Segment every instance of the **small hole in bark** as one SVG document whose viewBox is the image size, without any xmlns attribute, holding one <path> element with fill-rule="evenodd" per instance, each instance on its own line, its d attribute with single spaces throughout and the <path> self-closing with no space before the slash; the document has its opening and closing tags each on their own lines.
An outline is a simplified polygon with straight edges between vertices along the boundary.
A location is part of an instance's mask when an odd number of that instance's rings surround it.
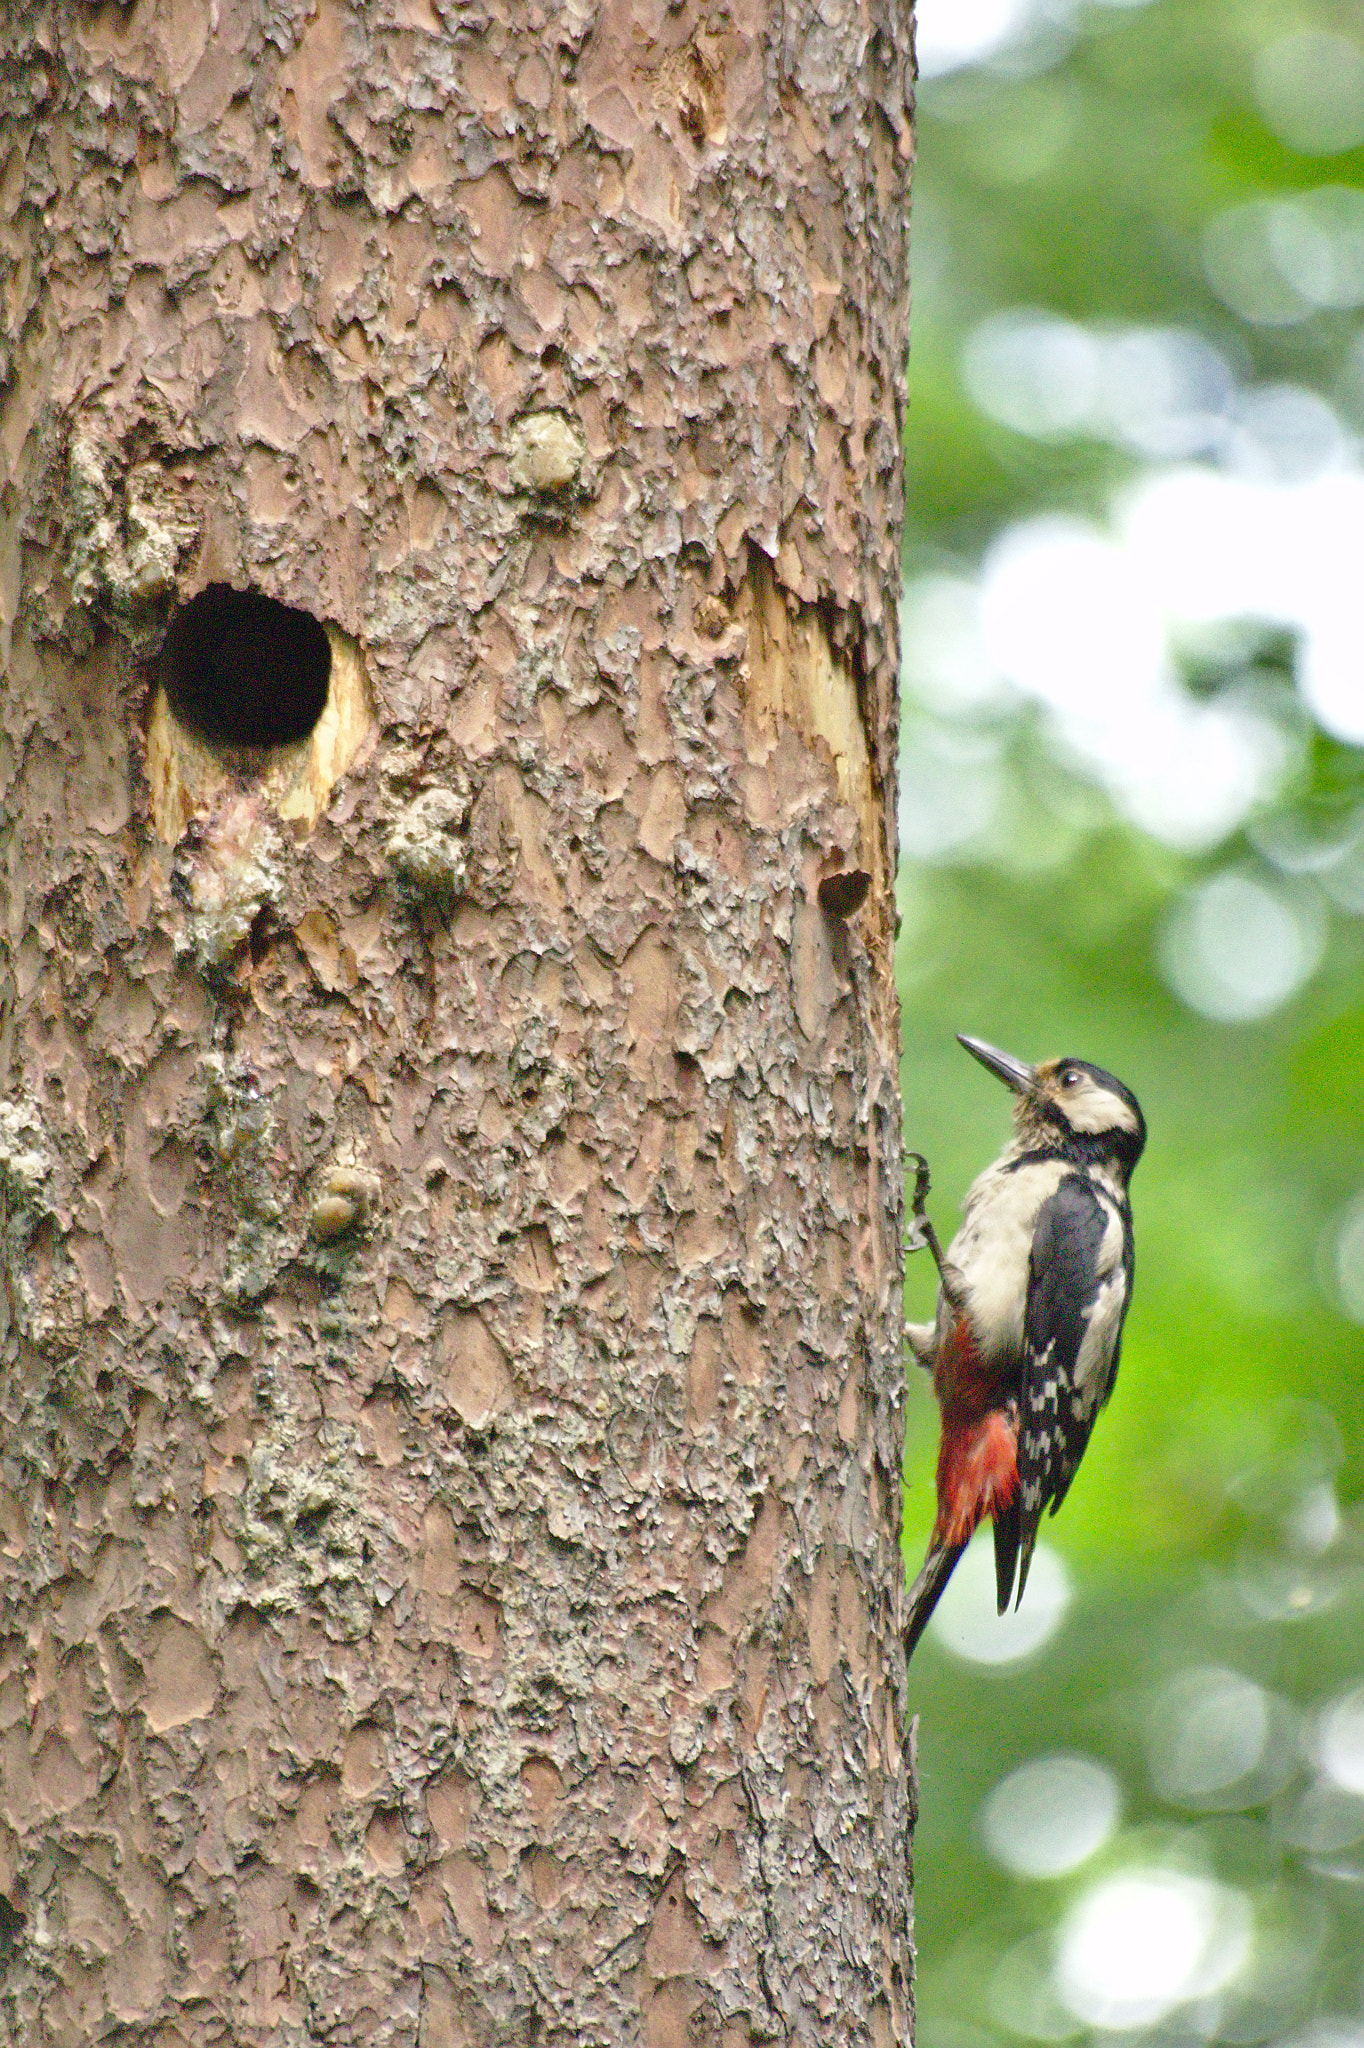
<svg viewBox="0 0 1364 2048">
<path fill-rule="evenodd" d="M 866 900 L 870 887 L 871 877 L 866 871 L 853 870 L 824 877 L 818 885 L 818 898 L 827 916 L 843 921 L 854 915 Z"/>
<path fill-rule="evenodd" d="M 701 1072 L 698 1060 L 688 1052 L 675 1050 L 674 1054 L 678 1091 L 684 1102 L 691 1102 L 695 1097 L 701 1082 Z"/>
<path fill-rule="evenodd" d="M 313 730 L 327 702 L 332 653 L 325 629 L 312 615 L 253 590 L 237 591 L 224 584 L 213 584 L 176 612 L 161 654 L 161 678 L 171 710 L 184 726 L 209 745 L 274 748 L 304 739 Z"/>
<path fill-rule="evenodd" d="M 8 1950 L 16 1944 L 26 1923 L 26 1916 L 20 1912 L 9 1898 L 0 1893 L 0 1959 L 4 1958 Z"/>
</svg>

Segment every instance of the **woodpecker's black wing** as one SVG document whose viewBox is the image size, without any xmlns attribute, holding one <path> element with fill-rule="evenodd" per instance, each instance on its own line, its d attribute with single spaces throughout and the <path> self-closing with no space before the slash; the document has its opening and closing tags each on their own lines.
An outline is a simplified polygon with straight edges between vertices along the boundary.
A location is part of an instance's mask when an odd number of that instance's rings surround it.
<svg viewBox="0 0 1364 2048">
<path fill-rule="evenodd" d="M 1110 1393 L 1116 1372 L 1122 1327 L 1131 1288 L 1131 1232 L 1124 1209 L 1082 1169 L 1067 1173 L 1037 1214 L 1032 1242 L 1024 1326 L 1018 1442 L 1018 1599 L 1022 1596 L 1041 1517 L 1049 1506 L 1054 1513 L 1067 1491 L 1088 1442 L 1095 1417 Z M 996 1556 L 1002 1609 L 1008 1591 L 1003 1558 Z"/>
</svg>

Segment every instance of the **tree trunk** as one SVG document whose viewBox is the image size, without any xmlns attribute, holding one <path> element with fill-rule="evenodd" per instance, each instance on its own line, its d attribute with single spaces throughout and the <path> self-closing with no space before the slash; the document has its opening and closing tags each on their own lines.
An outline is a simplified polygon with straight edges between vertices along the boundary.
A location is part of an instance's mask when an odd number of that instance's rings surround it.
<svg viewBox="0 0 1364 2048">
<path fill-rule="evenodd" d="M 910 28 L 900 0 L 555 0 L 34 1 L 5 10 L 3 248 L 4 1026 L 0 1158 L 8 1324 L 0 1366 L 0 1944 L 7 2040 L 29 2044 L 342 2044 L 903 2042 L 909 2034 L 908 1776 L 901 1698 L 899 1154 L 892 833 Z"/>
</svg>

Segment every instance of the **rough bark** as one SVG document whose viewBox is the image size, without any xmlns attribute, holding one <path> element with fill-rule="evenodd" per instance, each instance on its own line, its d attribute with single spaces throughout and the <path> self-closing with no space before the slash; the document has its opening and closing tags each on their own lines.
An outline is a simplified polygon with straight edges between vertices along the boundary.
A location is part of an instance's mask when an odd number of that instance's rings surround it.
<svg viewBox="0 0 1364 2048">
<path fill-rule="evenodd" d="M 139 0 L 6 9 L 0 173 L 4 900 L 1 1170 L 8 1325 L 0 1361 L 0 1944 L 6 2038 L 27 2044 L 503 2043 L 902 2042 L 909 2034 L 908 1783 L 899 1655 L 900 1173 L 891 841 L 910 55 L 901 0 L 486 0 Z M 232 592 L 251 589 L 322 621 L 322 718 L 292 642 L 259 670 Z M 222 673 L 197 669 L 194 632 L 226 634 Z M 263 726 L 233 724 L 264 673 Z"/>
</svg>

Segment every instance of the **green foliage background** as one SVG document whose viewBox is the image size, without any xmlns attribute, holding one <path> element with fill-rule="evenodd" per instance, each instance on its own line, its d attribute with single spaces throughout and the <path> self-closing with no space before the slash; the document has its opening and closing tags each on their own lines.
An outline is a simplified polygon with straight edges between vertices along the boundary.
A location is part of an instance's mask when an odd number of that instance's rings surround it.
<svg viewBox="0 0 1364 2048">
<path fill-rule="evenodd" d="M 1242 1887 L 1255 1906 L 1254 1962 L 1226 1994 L 1164 2020 L 1146 2039 L 1279 2041 L 1326 2019 L 1364 2040 L 1364 1800 L 1356 1839 L 1318 1854 L 1293 1843 L 1284 1817 L 1312 1774 L 1312 1712 L 1364 1675 L 1364 1390 L 1360 1331 L 1335 1305 L 1329 1271 L 1334 1222 L 1364 1182 L 1364 922 L 1335 910 L 1324 965 L 1298 997 L 1262 1022 L 1220 1027 L 1181 1005 L 1156 968 L 1156 931 L 1181 889 L 1249 853 L 1244 834 L 1195 858 L 1146 839 L 1052 759 L 1032 714 L 1007 719 L 1008 828 L 986 853 L 902 868 L 900 955 L 907 1141 L 932 1161 L 938 1229 L 949 1236 L 957 1199 L 1006 1134 L 1009 1100 L 953 1043 L 965 1029 L 1029 1058 L 1065 1052 L 1100 1060 L 1136 1088 L 1152 1134 L 1135 1182 L 1140 1277 L 1118 1384 L 1062 1515 L 1045 1530 L 1070 1567 L 1076 1598 L 1060 1635 L 1028 1663 L 993 1669 L 953 1661 L 930 1634 L 911 1668 L 911 1703 L 920 1713 L 922 1817 L 916 1843 L 921 2048 L 981 2048 L 1022 2038 L 1086 2038 L 1086 2029 L 1041 1992 L 1056 1927 L 1096 1872 L 1159 1856 Z M 1009 520 L 1053 509 L 1100 517 L 1137 460 L 1094 441 L 1029 441 L 977 413 L 959 381 L 960 348 L 975 321 L 1002 308 L 1029 305 L 1091 323 L 1149 321 L 1199 330 L 1250 380 L 1285 379 L 1320 390 L 1359 428 L 1358 314 L 1322 314 L 1295 326 L 1251 328 L 1214 297 L 1202 272 L 1203 225 L 1228 204 L 1326 183 L 1364 185 L 1364 149 L 1322 160 L 1294 153 L 1265 126 L 1252 87 L 1256 49 L 1295 27 L 1364 36 L 1364 9 L 1299 0 L 1155 0 L 1147 6 L 1079 6 L 1068 51 L 1032 76 L 976 66 L 923 85 L 915 212 L 907 569 L 974 568 L 987 541 Z M 1155 1791 L 1149 1762 L 1151 1705 L 1171 1673 L 1209 1662 L 1246 1673 L 1305 1716 L 1297 1773 L 1270 1795 L 1180 1807 Z M 1023 1880 L 991 1861 L 978 1828 L 982 1800 L 1015 1765 L 1051 1750 L 1083 1751 L 1116 1771 L 1126 1803 L 1121 1831 L 1096 1860 L 1057 1880 Z M 1361 755 L 1317 734 L 1281 803 L 1311 832 L 1335 829 L 1364 803 Z M 906 1564 L 917 1569 L 932 1516 L 934 1404 L 919 1374 L 911 1374 L 906 1506 Z M 1289 1517 L 1299 1492 L 1333 1482 L 1342 1508 L 1340 1535 L 1322 1554 L 1294 1548 Z M 1281 1613 L 1251 1611 L 1242 1587 L 1277 1571 L 1287 1589 Z M 925 1259 L 909 1262 L 908 1311 L 930 1314 L 934 1280 Z"/>
</svg>

